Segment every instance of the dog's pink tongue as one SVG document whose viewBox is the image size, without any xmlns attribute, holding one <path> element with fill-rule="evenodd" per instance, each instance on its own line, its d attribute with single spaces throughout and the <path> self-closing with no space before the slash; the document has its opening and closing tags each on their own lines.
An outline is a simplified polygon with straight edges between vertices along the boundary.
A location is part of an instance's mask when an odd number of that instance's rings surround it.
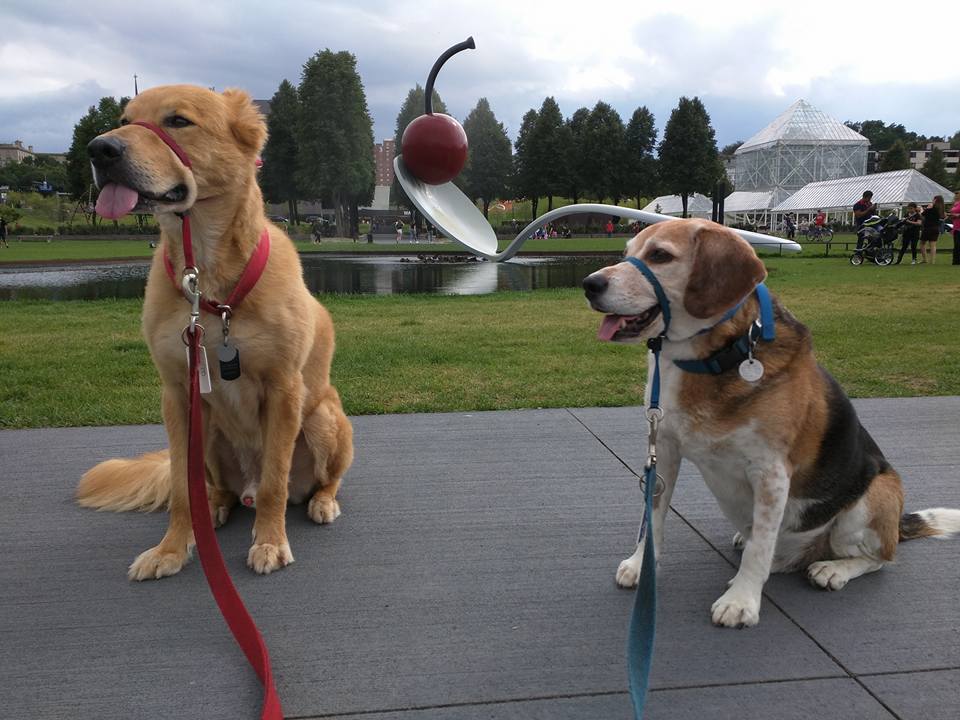
<svg viewBox="0 0 960 720">
<path fill-rule="evenodd" d="M 102 188 L 98 197 L 95 210 L 102 217 L 109 219 L 119 219 L 128 213 L 136 206 L 139 196 L 135 190 L 115 183 L 109 183 Z"/>
<path fill-rule="evenodd" d="M 623 316 L 614 314 L 609 314 L 604 317 L 598 332 L 598 339 L 606 341 L 611 340 L 623 324 Z"/>
</svg>

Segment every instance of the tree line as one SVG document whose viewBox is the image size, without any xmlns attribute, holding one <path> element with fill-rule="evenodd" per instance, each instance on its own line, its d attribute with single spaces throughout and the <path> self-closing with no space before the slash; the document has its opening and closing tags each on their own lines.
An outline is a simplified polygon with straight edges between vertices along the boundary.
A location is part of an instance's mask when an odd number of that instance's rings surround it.
<svg viewBox="0 0 960 720">
<path fill-rule="evenodd" d="M 545 97 L 539 108 L 527 110 L 512 144 L 504 124 L 498 120 L 487 98 L 481 98 L 463 121 L 470 145 L 466 167 L 454 182 L 487 213 L 492 202 L 506 198 L 530 200 L 535 217 L 542 199 L 552 211 L 555 198 L 618 203 L 625 199 L 635 200 L 639 208 L 646 199 L 663 194 L 680 195 L 685 213 L 689 196 L 695 193 L 713 194 L 717 181 L 725 178 L 721 157 L 732 155 L 741 142 L 732 143 L 718 151 L 709 115 L 700 99 L 681 97 L 659 135 L 653 113 L 645 106 L 636 107 L 627 122 L 604 100 L 564 117 L 554 97 Z M 298 222 L 298 202 L 315 199 L 335 212 L 338 236 L 356 236 L 359 226 L 359 208 L 372 202 L 375 180 L 374 137 L 363 85 L 352 53 L 324 49 L 303 63 L 298 85 L 284 78 L 271 100 L 261 185 L 267 201 L 287 204 L 290 220 Z M 75 199 L 92 195 L 92 178 L 85 145 L 97 135 L 117 126 L 127 98 L 104 97 L 76 125 L 67 160 L 64 183 Z M 909 150 L 943 138 L 929 138 L 909 132 L 902 125 L 870 120 L 845 124 L 869 138 L 872 148 L 886 151 L 879 170 L 909 168 Z M 395 148 L 399 154 L 403 129 L 424 110 L 424 89 L 417 85 L 407 93 L 396 119 Z M 949 178 L 942 151 L 934 150 L 922 172 L 943 185 L 960 184 L 960 176 Z M 390 201 L 415 210 L 395 180 Z M 433 101 L 435 112 L 447 112 L 443 99 L 434 90 Z M 951 146 L 960 148 L 960 131 L 950 139 Z"/>
</svg>

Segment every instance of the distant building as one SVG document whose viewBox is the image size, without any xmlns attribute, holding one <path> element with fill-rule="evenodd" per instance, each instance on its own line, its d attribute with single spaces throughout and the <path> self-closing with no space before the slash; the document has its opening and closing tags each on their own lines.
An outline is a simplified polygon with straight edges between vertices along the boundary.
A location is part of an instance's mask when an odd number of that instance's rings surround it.
<svg viewBox="0 0 960 720">
<path fill-rule="evenodd" d="M 960 162 L 960 150 L 951 150 L 949 142 L 931 142 L 926 144 L 923 150 L 909 150 L 910 169 L 921 170 L 934 149 L 940 149 L 943 153 L 948 174 L 954 174 Z M 870 151 L 868 157 L 868 173 L 874 173 L 879 172 L 882 161 L 887 151 Z"/>
<path fill-rule="evenodd" d="M 374 145 L 374 155 L 376 166 L 376 185 L 388 187 L 392 185 L 394 178 L 393 161 L 395 154 L 395 141 L 392 137 L 388 139 L 384 139 L 382 143 Z"/>
<path fill-rule="evenodd" d="M 21 163 L 27 158 L 35 158 L 36 154 L 33 151 L 33 145 L 24 146 L 21 140 L 16 140 L 10 144 L 0 144 L 0 165 L 11 163 Z"/>
</svg>

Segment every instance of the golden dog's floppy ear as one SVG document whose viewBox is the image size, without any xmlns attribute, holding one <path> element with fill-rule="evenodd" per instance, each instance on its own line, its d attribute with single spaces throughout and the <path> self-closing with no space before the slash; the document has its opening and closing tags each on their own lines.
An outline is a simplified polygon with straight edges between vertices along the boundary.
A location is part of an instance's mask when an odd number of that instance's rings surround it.
<svg viewBox="0 0 960 720">
<path fill-rule="evenodd" d="M 246 91 L 235 89 L 228 89 L 223 92 L 230 114 L 229 120 L 231 132 L 242 148 L 254 154 L 259 154 L 266 140 L 267 133 L 264 119 Z"/>
<path fill-rule="evenodd" d="M 728 310 L 745 297 L 759 283 L 767 276 L 765 267 L 749 244 L 733 232 L 718 225 L 711 224 L 700 228 L 694 237 L 694 261 L 684 297 L 684 308 L 695 318 L 709 318 Z"/>
</svg>

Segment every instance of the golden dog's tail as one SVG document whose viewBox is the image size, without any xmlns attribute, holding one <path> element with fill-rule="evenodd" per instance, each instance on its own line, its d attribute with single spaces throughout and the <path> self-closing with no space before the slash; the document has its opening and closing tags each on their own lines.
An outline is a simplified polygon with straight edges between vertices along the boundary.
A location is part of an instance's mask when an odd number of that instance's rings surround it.
<svg viewBox="0 0 960 720">
<path fill-rule="evenodd" d="M 900 518 L 899 529 L 899 536 L 901 541 L 933 536 L 948 537 L 960 533 L 960 510 L 947 508 L 932 508 L 912 513 L 905 514 Z"/>
<path fill-rule="evenodd" d="M 134 459 L 112 459 L 98 464 L 83 475 L 77 489 L 76 498 L 81 506 L 110 511 L 127 511 L 134 510 L 149 512 L 164 508 L 168 505 L 171 487 L 169 450 L 165 450 L 146 454 Z"/>
</svg>

